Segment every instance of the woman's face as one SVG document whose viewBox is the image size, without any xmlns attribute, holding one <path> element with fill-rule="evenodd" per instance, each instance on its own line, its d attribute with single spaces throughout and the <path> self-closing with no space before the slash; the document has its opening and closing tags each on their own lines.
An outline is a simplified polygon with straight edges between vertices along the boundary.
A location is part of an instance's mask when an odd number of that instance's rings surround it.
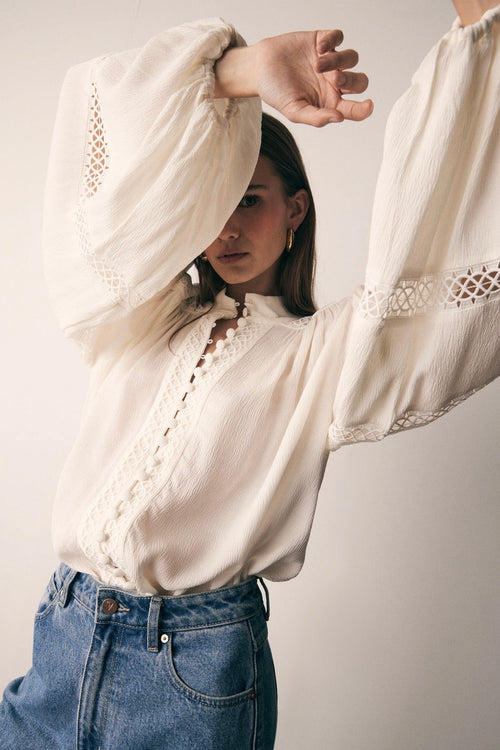
<svg viewBox="0 0 500 750">
<path fill-rule="evenodd" d="M 305 216 L 309 205 L 308 193 L 302 189 L 290 198 L 286 194 L 281 179 L 276 173 L 271 161 L 266 157 L 260 155 L 250 184 L 244 196 L 216 239 L 205 251 L 211 266 L 229 286 L 244 284 L 246 291 L 264 294 L 276 294 L 277 271 L 279 258 L 284 251 L 288 227 L 296 230 Z"/>
</svg>

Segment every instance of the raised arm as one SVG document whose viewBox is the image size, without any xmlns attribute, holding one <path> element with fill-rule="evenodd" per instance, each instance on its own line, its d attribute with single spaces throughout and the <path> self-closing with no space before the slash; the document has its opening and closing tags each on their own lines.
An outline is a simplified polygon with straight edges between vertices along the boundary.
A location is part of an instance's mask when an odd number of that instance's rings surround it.
<svg viewBox="0 0 500 750">
<path fill-rule="evenodd" d="M 139 49 L 105 56 L 72 68 L 65 78 L 57 116 L 47 182 L 44 229 L 45 265 L 50 294 L 62 329 L 81 344 L 89 364 L 102 352 L 133 336 L 136 340 L 152 318 L 151 311 L 163 306 L 160 319 L 164 321 L 167 308 L 176 314 L 189 282 L 184 271 L 196 256 L 213 241 L 245 191 L 258 158 L 261 116 L 260 96 L 290 119 L 320 125 L 348 118 L 361 120 L 371 112 L 372 102 L 345 102 L 343 93 L 359 93 L 367 87 L 366 75 L 349 71 L 358 59 L 354 50 L 336 51 L 343 38 L 341 31 L 301 32 L 268 38 L 248 49 L 233 27 L 219 19 L 207 19 L 162 32 Z"/>
<path fill-rule="evenodd" d="M 412 85 L 394 106 L 387 125 L 383 161 L 376 190 L 364 291 L 353 303 L 354 311 L 346 345 L 344 366 L 337 390 L 330 433 L 330 447 L 363 440 L 378 440 L 389 434 L 426 424 L 441 416 L 500 374 L 500 215 L 497 204 L 500 193 L 500 141 L 498 128 L 500 93 L 500 5 L 487 10 L 476 24 L 462 27 L 457 18 L 449 32 L 431 49 L 412 79 Z"/>
<path fill-rule="evenodd" d="M 46 185 L 44 228 L 45 267 L 49 293 L 62 330 L 81 344 L 88 363 L 95 361 L 96 354 L 121 339 L 116 330 L 137 337 L 153 315 L 145 315 L 144 304 L 149 303 L 158 309 L 159 302 L 178 308 L 184 285 L 182 272 L 215 237 L 247 187 L 259 153 L 261 110 L 259 98 L 233 100 L 221 106 L 213 98 L 213 66 L 227 48 L 245 44 L 232 27 L 220 19 L 205 19 L 161 32 L 140 49 L 107 55 L 79 65 L 68 71 L 61 91 Z"/>
</svg>

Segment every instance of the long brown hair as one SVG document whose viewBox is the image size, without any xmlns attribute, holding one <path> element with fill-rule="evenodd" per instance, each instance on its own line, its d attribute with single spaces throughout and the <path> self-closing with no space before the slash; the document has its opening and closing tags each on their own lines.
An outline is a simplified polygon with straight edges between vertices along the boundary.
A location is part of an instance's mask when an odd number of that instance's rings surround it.
<svg viewBox="0 0 500 750">
<path fill-rule="evenodd" d="M 298 190 L 305 189 L 309 195 L 310 204 L 307 214 L 295 233 L 294 245 L 290 252 L 285 250 L 281 255 L 278 273 L 278 287 L 285 307 L 294 315 L 303 316 L 312 315 L 316 309 L 313 299 L 313 290 L 315 266 L 315 240 L 316 216 L 313 198 L 299 149 L 291 133 L 280 121 L 266 113 L 262 114 L 262 135 L 260 153 L 271 161 L 277 174 L 280 178 L 287 196 L 293 196 Z M 198 304 L 204 305 L 214 301 L 217 294 L 225 285 L 224 280 L 218 275 L 207 261 L 196 258 L 194 262 L 199 276 Z"/>
</svg>

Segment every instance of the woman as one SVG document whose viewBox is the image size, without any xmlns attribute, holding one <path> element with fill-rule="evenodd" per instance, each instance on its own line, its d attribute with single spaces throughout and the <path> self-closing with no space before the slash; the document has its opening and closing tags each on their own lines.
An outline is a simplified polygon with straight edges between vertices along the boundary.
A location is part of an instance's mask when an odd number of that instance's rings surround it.
<svg viewBox="0 0 500 750">
<path fill-rule="evenodd" d="M 461 200 L 488 176 L 493 183 L 491 122 L 494 114 L 499 12 L 497 8 L 469 30 L 455 28 L 425 61 L 414 86 L 393 114 L 377 200 L 366 289 L 363 294 L 314 313 L 310 288 L 313 262 L 311 234 L 312 199 L 293 147 L 275 123 L 266 119 L 260 158 L 260 112 L 256 93 L 292 119 L 316 125 L 369 116 L 372 102 L 346 102 L 341 95 L 365 91 L 367 78 L 350 70 L 357 60 L 355 52 L 337 52 L 340 32 L 284 35 L 245 49 L 229 25 L 213 20 L 165 32 L 138 52 L 107 57 L 70 71 L 61 96 L 47 196 L 46 243 L 49 282 L 62 328 L 79 343 L 92 374 L 82 429 L 61 478 L 55 512 L 55 541 L 64 565 L 55 573 L 38 612 L 33 671 L 7 688 L 0 723 L 6 747 L 77 747 L 272 748 L 276 713 L 274 677 L 256 575 L 280 581 L 300 571 L 328 449 L 383 435 L 435 419 L 497 374 L 496 342 L 484 335 L 497 321 L 498 260 L 492 260 L 487 237 L 474 263 L 471 248 L 455 241 L 456 228 L 466 219 L 469 232 L 485 219 Z M 468 158 L 449 188 L 456 141 L 462 141 L 469 108 L 478 106 L 488 137 L 469 129 Z M 202 284 L 194 290 L 184 271 L 196 257 Z M 438 66 L 446 95 L 425 86 Z M 212 197 L 213 210 L 199 199 L 200 187 Z M 486 69 L 491 83 L 473 96 Z M 469 351 L 473 336 L 481 336 L 481 351 Z M 283 145 L 287 158 L 276 160 L 276 143 Z M 294 176 L 282 170 L 295 161 Z"/>
</svg>

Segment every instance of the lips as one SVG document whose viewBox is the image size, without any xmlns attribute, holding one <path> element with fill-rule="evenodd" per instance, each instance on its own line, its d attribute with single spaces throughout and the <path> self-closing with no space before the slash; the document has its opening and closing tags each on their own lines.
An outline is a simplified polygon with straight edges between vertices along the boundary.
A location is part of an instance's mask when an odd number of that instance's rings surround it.
<svg viewBox="0 0 500 750">
<path fill-rule="evenodd" d="M 246 252 L 229 252 L 219 255 L 217 259 L 219 262 L 227 264 L 228 263 L 233 263 L 237 262 L 249 254 Z"/>
</svg>

